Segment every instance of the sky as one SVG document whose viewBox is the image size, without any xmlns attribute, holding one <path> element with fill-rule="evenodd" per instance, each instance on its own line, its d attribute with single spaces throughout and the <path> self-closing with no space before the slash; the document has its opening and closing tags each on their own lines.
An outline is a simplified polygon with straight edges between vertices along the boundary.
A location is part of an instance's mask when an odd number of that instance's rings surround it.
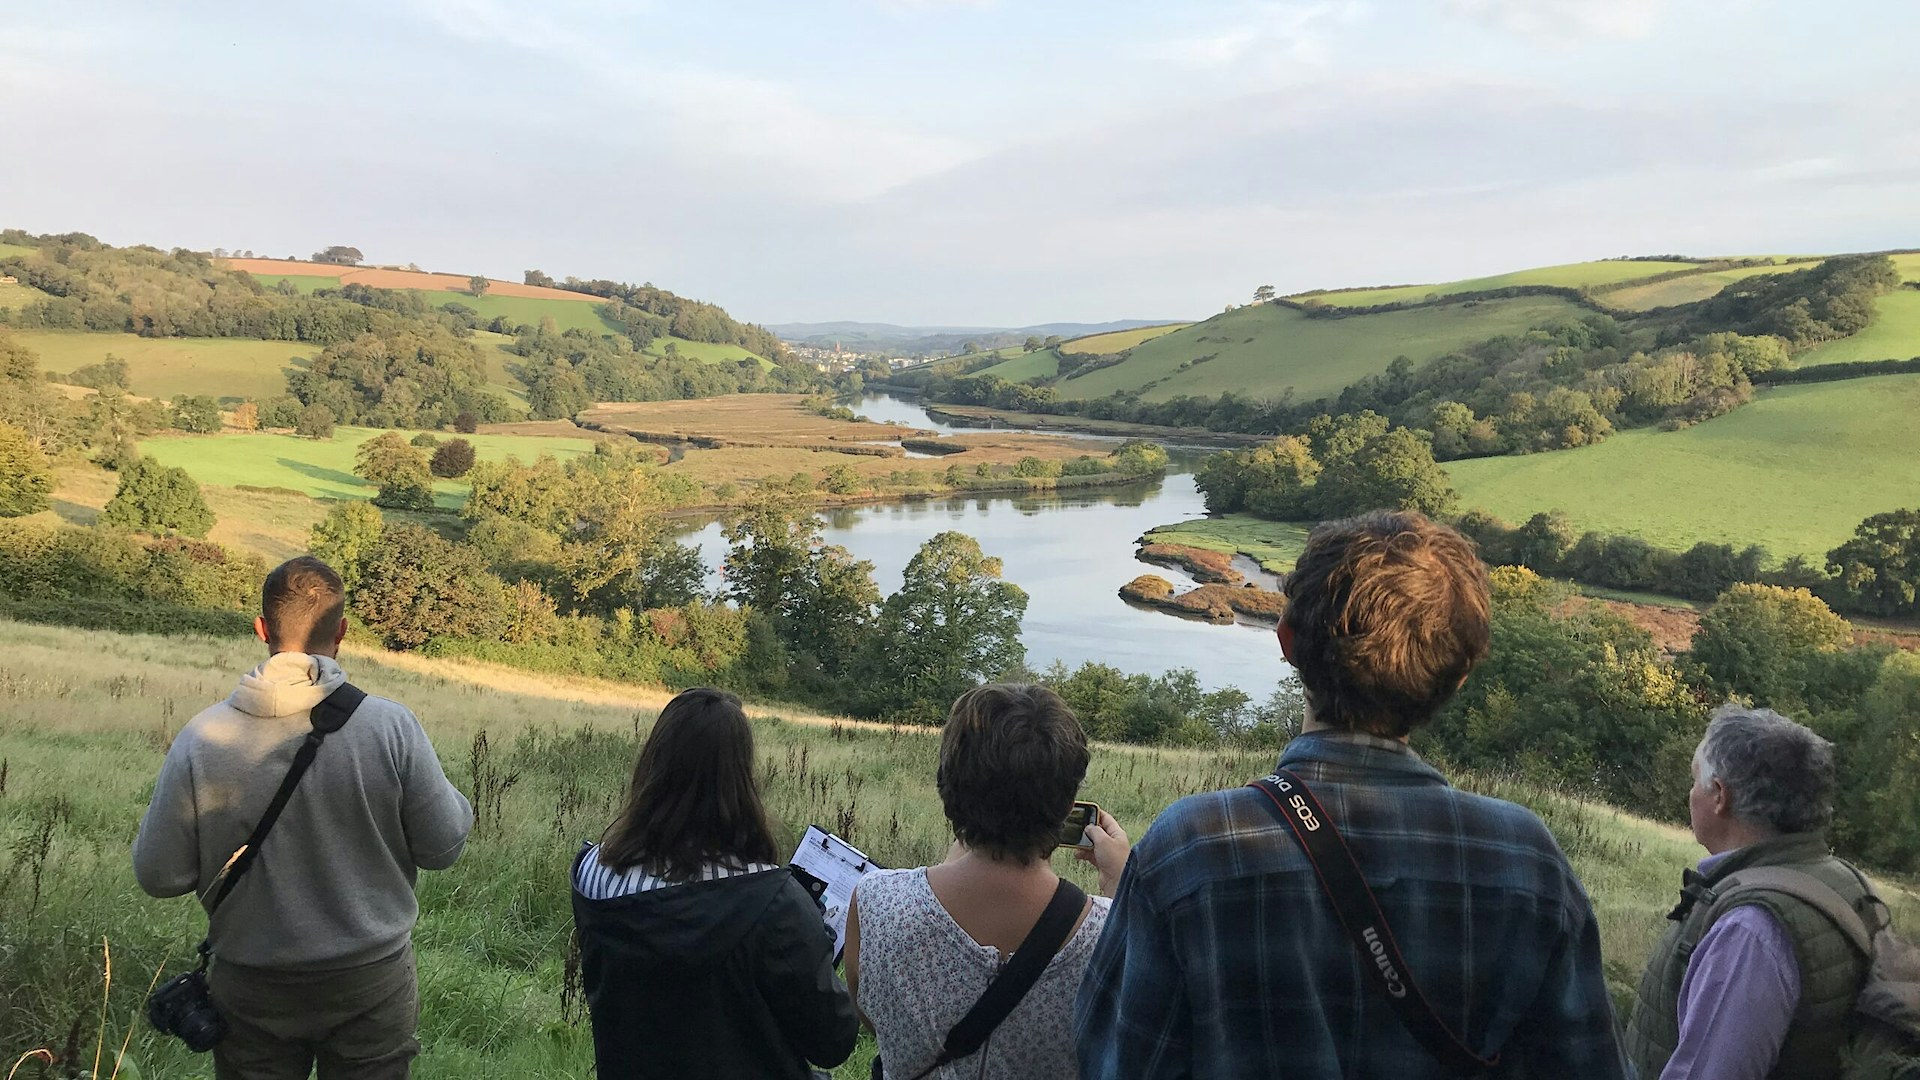
<svg viewBox="0 0 1920 1080">
<path fill-rule="evenodd" d="M 518 281 L 523 269 L 654 283 L 761 323 L 840 320 L 973 325 L 1203 317 L 1270 283 L 1280 290 L 1436 281 L 1620 254 L 1802 253 L 1920 246 L 1920 88 L 1906 51 L 1920 36 L 1920 2 L 1893 0 L 812 0 L 665 3 L 661 0 L 383 0 L 284 5 L 71 0 L 0 8 L 0 226 L 90 232 L 110 242 L 307 254 L 330 244 L 357 245 L 372 260 Z"/>
</svg>

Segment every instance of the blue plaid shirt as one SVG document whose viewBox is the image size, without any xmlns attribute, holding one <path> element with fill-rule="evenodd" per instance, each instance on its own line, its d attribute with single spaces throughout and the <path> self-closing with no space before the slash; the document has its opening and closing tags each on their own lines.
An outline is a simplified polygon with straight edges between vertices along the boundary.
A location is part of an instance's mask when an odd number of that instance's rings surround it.
<svg viewBox="0 0 1920 1080">
<path fill-rule="evenodd" d="M 1446 1075 L 1364 978 L 1360 963 L 1298 842 L 1260 791 L 1244 788 L 1183 798 L 1158 817 L 1134 850 L 1075 1005 L 1082 1080 L 1289 1077 L 1419 1079 Z M 1626 1076 L 1602 971 L 1598 930 L 1587 896 L 1542 820 L 1520 806 L 1453 790 L 1439 773 L 1398 741 L 1345 731 L 1309 733 L 1290 742 L 1279 762 L 1308 783 L 1355 853 L 1418 983 L 1448 1025 L 1481 1055 L 1502 1054 L 1497 1076 L 1610 1080 Z"/>
</svg>

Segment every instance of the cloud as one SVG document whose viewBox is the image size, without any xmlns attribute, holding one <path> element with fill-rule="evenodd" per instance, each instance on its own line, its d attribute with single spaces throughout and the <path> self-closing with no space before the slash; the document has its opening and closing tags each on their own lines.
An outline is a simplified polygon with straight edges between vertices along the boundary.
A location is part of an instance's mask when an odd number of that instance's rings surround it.
<svg viewBox="0 0 1920 1080">
<path fill-rule="evenodd" d="M 1338 27 L 1353 23 L 1365 8 L 1356 0 L 1315 0 L 1311 2 L 1286 2 L 1266 0 L 1241 7 L 1227 24 L 1216 30 L 1176 38 L 1148 50 L 1154 55 L 1185 67 L 1216 70 L 1250 65 L 1269 70 L 1277 66 L 1326 65 L 1331 55 L 1331 36 Z"/>
<path fill-rule="evenodd" d="M 577 29 L 597 23 L 577 9 L 601 9 L 608 0 L 575 0 L 538 9 L 511 8 L 502 0 L 415 0 L 418 6 L 443 32 L 460 39 L 534 54 L 620 97 L 620 124 L 657 128 L 674 154 L 671 164 L 725 187 L 752 189 L 780 199 L 847 201 L 870 197 L 906 181 L 953 166 L 975 152 L 963 143 L 900 129 L 874 119 L 816 108 L 792 87 L 775 80 L 739 75 L 688 64 L 666 53 L 636 53 L 630 46 L 610 47 L 609 36 Z"/>
<path fill-rule="evenodd" d="M 1480 21 L 1523 36 L 1564 40 L 1596 37 L 1622 39 L 1644 38 L 1653 32 L 1669 0 L 1444 0 L 1446 10 L 1453 15 Z"/>
</svg>

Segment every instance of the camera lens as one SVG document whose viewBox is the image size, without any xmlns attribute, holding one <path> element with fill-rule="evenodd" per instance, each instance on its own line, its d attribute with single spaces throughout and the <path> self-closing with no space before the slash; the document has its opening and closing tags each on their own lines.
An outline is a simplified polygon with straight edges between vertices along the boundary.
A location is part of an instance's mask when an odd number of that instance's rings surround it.
<svg viewBox="0 0 1920 1080">
<path fill-rule="evenodd" d="M 209 1051 L 225 1037 L 227 1028 L 224 1018 L 216 1011 L 210 1008 L 197 1008 L 188 1011 L 179 1018 L 177 1034 L 193 1053 L 203 1053 Z"/>
</svg>

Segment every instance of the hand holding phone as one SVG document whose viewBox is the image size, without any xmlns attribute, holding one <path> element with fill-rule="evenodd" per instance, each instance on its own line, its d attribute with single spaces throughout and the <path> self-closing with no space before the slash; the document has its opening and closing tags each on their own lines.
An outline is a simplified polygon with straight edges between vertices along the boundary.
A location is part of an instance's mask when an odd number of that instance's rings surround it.
<svg viewBox="0 0 1920 1080">
<path fill-rule="evenodd" d="M 1091 804 L 1077 804 L 1091 807 L 1096 818 L 1091 828 L 1082 830 L 1083 837 L 1090 835 L 1095 839 L 1076 846 L 1075 857 L 1081 861 L 1093 864 L 1099 872 L 1099 895 L 1114 897 L 1120 877 L 1130 853 L 1130 839 L 1112 815 Z"/>
<path fill-rule="evenodd" d="M 1057 838 L 1056 847 L 1073 847 L 1090 849 L 1092 845 L 1086 838 L 1087 826 L 1099 823 L 1102 812 L 1096 803 L 1076 801 L 1071 808 Z"/>
</svg>

